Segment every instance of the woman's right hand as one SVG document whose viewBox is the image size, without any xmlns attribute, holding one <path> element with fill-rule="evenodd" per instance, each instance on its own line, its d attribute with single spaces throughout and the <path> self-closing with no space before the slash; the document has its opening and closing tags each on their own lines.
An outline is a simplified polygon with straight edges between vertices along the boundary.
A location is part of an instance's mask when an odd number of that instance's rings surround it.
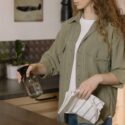
<svg viewBox="0 0 125 125">
<path fill-rule="evenodd" d="M 16 76 L 18 83 L 21 83 L 22 78 L 21 74 L 17 71 Z"/>
<path fill-rule="evenodd" d="M 18 81 L 18 83 L 22 83 L 20 82 L 23 81 L 23 76 L 21 75 L 25 75 L 25 73 L 29 65 L 30 64 L 24 64 L 26 65 L 21 65 L 17 71 L 16 73 L 16 77 Z"/>
<path fill-rule="evenodd" d="M 37 75 L 40 74 L 38 75 L 43 74 L 45 73 L 45 68 L 42 67 L 44 66 L 40 63 L 33 63 L 35 64 L 30 64 L 26 72 L 26 77 L 29 77 L 32 73 L 33 75 Z M 20 83 L 22 79 L 22 78 L 21 74 L 17 71 L 17 77 L 18 83 Z M 25 66 L 25 65 L 24 64 L 24 66 Z"/>
</svg>

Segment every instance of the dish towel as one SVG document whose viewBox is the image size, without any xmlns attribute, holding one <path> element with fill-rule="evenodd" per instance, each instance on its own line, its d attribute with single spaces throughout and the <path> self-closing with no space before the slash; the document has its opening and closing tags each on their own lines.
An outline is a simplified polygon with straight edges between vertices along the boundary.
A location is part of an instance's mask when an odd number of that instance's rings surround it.
<svg viewBox="0 0 125 125">
<path fill-rule="evenodd" d="M 96 123 L 97 119 L 98 120 L 100 113 L 100 112 L 104 105 L 104 102 L 98 98 L 96 96 L 92 95 L 88 98 L 88 100 L 83 99 L 79 99 L 74 92 L 73 92 L 67 91 L 69 92 L 66 92 L 65 98 L 63 103 L 60 108 L 58 112 L 58 116 L 59 115 L 62 117 L 64 117 L 64 113 L 72 113 L 76 114 L 81 117 L 87 120 L 93 124 Z"/>
</svg>

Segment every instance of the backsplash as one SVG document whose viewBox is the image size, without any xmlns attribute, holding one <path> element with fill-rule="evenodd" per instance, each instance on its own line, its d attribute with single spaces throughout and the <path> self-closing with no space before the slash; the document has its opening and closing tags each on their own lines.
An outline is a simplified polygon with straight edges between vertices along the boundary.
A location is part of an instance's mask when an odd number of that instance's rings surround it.
<svg viewBox="0 0 125 125">
<path fill-rule="evenodd" d="M 47 40 L 29 40 L 21 41 L 25 44 L 24 55 L 24 60 L 25 60 L 30 63 L 38 62 L 40 59 L 43 53 L 48 50 L 54 41 L 55 40 L 49 39 Z M 0 62 L 0 88 L 2 92 L 0 93 L 5 93 L 5 97 L 3 94 L 2 97 L 3 98 L 11 98 L 17 95 L 18 98 L 18 88 L 15 87 L 14 84 L 16 84 L 16 81 L 10 80 L 11 79 L 6 79 L 7 77 L 6 67 L 6 63 Z M 59 75 L 40 79 L 40 83 L 42 87 L 43 91 L 43 93 L 47 93 L 56 92 L 58 91 L 59 83 Z M 4 42 L 0 42 L 0 54 L 5 52 L 5 53 L 9 54 L 10 59 L 12 58 L 15 53 L 14 50 L 15 52 L 14 46 L 15 48 L 15 41 L 8 41 Z M 20 93 L 23 95 L 24 95 L 24 91 Z M 13 83 L 11 87 L 11 85 L 10 83 Z M 14 86 L 14 89 L 12 88 Z M 7 85 L 7 90 L 6 88 Z"/>
<path fill-rule="evenodd" d="M 24 55 L 25 60 L 32 62 L 36 62 L 39 61 L 43 53 L 49 49 L 52 44 L 54 40 L 34 40 L 32 41 L 25 41 L 25 46 L 26 44 L 25 49 L 26 47 L 25 52 L 25 57 Z"/>
<path fill-rule="evenodd" d="M 38 62 L 40 59 L 43 53 L 49 49 L 52 44 L 54 40 L 50 39 L 48 40 L 25 40 L 21 41 L 25 44 L 24 56 L 23 58 L 25 58 L 23 59 L 30 63 Z M 5 53 L 9 55 L 10 58 L 14 56 L 15 53 L 14 50 L 15 41 L 8 41 L 4 42 L 0 42 L 0 55 L 1 53 L 3 54 Z"/>
</svg>

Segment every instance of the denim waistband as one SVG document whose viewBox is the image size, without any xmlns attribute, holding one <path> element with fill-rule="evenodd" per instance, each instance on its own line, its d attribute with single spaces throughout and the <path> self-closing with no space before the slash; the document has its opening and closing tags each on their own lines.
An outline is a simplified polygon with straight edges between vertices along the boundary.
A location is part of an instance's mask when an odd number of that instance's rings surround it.
<svg viewBox="0 0 125 125">
<path fill-rule="evenodd" d="M 78 123 L 77 116 L 76 114 L 69 114 L 65 113 L 64 116 L 64 120 L 66 124 L 71 125 L 94 125 L 92 124 L 82 123 Z M 108 117 L 104 122 L 102 125 L 112 125 L 112 118 L 110 117 Z"/>
</svg>

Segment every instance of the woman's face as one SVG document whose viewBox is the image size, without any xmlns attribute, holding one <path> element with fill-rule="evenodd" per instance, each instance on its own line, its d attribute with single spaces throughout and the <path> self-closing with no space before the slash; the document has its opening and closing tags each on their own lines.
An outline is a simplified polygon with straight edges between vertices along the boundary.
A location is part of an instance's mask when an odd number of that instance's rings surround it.
<svg viewBox="0 0 125 125">
<path fill-rule="evenodd" d="M 92 0 L 73 0 L 74 5 L 75 5 L 78 10 L 84 9 L 89 6 Z"/>
</svg>

